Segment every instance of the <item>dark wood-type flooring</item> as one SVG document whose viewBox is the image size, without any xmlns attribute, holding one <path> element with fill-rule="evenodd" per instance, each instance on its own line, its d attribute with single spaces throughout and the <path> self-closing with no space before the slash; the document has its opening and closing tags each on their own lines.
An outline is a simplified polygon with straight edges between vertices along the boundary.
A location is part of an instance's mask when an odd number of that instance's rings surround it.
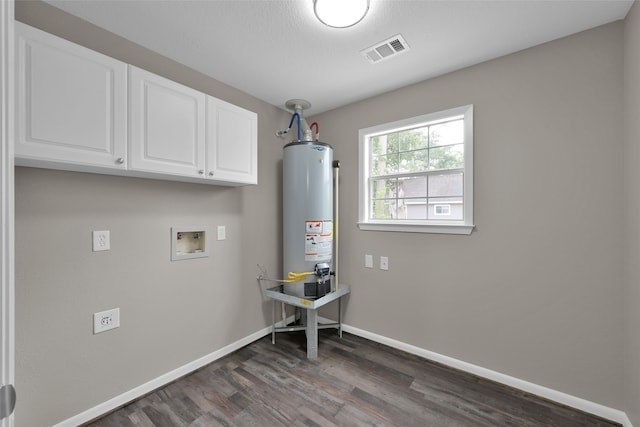
<svg viewBox="0 0 640 427">
<path fill-rule="evenodd" d="M 620 425 L 564 407 L 524 393 L 346 333 L 340 340 L 335 329 L 320 330 L 319 357 L 315 360 L 306 359 L 306 340 L 304 332 L 279 333 L 275 346 L 267 336 L 183 378 L 88 425 L 95 427 L 160 426 L 435 426 L 611 426 Z"/>
</svg>

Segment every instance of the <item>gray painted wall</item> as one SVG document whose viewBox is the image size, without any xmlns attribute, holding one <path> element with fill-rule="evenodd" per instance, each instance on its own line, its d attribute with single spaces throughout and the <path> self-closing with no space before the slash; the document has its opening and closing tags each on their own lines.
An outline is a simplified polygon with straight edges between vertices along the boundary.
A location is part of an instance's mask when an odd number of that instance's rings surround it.
<svg viewBox="0 0 640 427">
<path fill-rule="evenodd" d="M 275 137 L 275 130 L 288 124 L 290 114 L 38 2 L 17 3 L 17 19 L 194 87 L 259 114 L 259 186 L 233 188 L 24 168 L 16 168 L 16 386 L 20 394 L 16 415 L 16 426 L 42 426 L 55 424 L 260 330 L 271 322 L 271 304 L 264 301 L 256 280 L 258 264 L 264 265 L 272 276 L 279 275 L 281 267 L 281 171 L 282 141 Z M 227 226 L 227 240 L 212 242 L 210 258 L 170 262 L 170 230 L 171 226 L 207 225 L 213 234 L 217 225 Z M 115 307 L 121 308 L 121 328 L 98 335 L 92 335 L 92 313 Z M 111 230 L 111 252 L 91 252 L 91 230 Z"/>
<path fill-rule="evenodd" d="M 335 146 L 334 158 L 341 160 L 341 281 L 352 284 L 352 294 L 346 305 L 345 320 L 347 324 L 512 376 L 616 408 L 622 407 L 622 304 L 624 295 L 622 285 L 622 162 L 623 24 L 614 23 L 369 99 L 313 117 L 320 124 L 323 140 Z M 358 210 L 358 129 L 468 104 L 474 104 L 475 231 L 469 236 L 359 231 L 356 226 Z M 377 267 L 380 255 L 389 257 L 389 271 L 364 268 L 364 254 L 373 254 Z"/>
<path fill-rule="evenodd" d="M 638 89 L 640 26 L 637 4 L 629 22 L 608 25 L 313 117 L 320 122 L 324 141 L 332 144 L 341 163 L 341 281 L 352 284 L 353 293 L 346 303 L 345 320 L 348 324 L 529 381 L 627 411 L 638 425 L 640 338 L 632 326 L 640 324 L 639 274 L 632 264 L 640 252 L 640 231 L 634 221 L 640 212 L 640 184 L 632 184 L 623 192 L 623 163 L 623 149 L 638 159 L 640 96 Z M 41 3 L 21 1 L 16 5 L 16 18 L 259 113 L 259 186 L 234 189 L 168 182 L 20 168 L 16 171 L 16 278 L 18 425 L 47 425 L 56 423 L 263 328 L 270 320 L 270 306 L 262 298 L 255 279 L 258 262 L 277 276 L 281 266 L 281 142 L 273 135 L 288 119 L 287 113 Z M 477 229 L 471 236 L 368 232 L 357 231 L 357 132 L 359 128 L 471 103 L 475 104 L 475 213 Z M 214 243 L 210 259 L 169 262 L 169 227 L 179 225 L 227 225 L 227 241 Z M 100 335 L 91 335 L 91 313 L 120 306 L 123 327 Z M 112 251 L 91 253 L 90 231 L 96 229 L 112 230 Z M 390 256 L 390 271 L 363 269 L 364 253 Z M 635 90 L 623 96 L 623 69 Z M 625 176 L 640 183 L 638 173 L 627 167 Z M 625 203 L 629 230 L 621 228 Z M 623 133 L 623 97 L 628 120 Z M 159 322 L 157 314 L 171 317 L 171 323 Z M 623 47 L 630 60 L 623 66 Z M 623 251 L 629 267 L 623 271 Z"/>
<path fill-rule="evenodd" d="M 640 255 L 640 188 L 640 169 L 637 162 L 640 156 L 640 6 L 636 1 L 627 17 L 625 23 L 625 36 L 624 53 L 625 57 L 624 80 L 625 93 L 624 98 L 624 147 L 625 219 L 624 223 L 625 241 L 625 260 L 624 279 L 625 283 L 624 306 L 625 319 L 624 350 L 625 409 L 633 424 L 640 427 L 640 271 L 637 266 Z"/>
</svg>

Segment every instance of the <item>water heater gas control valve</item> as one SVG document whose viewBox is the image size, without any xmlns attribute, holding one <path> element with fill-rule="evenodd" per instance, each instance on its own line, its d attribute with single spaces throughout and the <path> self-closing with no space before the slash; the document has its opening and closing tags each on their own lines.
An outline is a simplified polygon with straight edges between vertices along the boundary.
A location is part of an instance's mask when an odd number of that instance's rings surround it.
<svg viewBox="0 0 640 427">
<path fill-rule="evenodd" d="M 330 265 L 327 263 L 317 263 L 314 269 L 314 274 L 320 278 L 331 275 L 330 274 Z"/>
</svg>

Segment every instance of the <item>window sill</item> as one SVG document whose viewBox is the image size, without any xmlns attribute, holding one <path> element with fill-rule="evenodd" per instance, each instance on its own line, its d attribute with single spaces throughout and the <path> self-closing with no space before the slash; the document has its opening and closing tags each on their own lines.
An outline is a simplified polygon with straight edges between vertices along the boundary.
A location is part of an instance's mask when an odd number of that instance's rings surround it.
<svg viewBox="0 0 640 427">
<path fill-rule="evenodd" d="M 470 235 L 474 229 L 474 225 L 462 224 L 424 224 L 388 223 L 382 223 L 360 222 L 356 224 L 360 230 L 367 231 L 405 232 L 420 233 L 445 234 Z"/>
</svg>

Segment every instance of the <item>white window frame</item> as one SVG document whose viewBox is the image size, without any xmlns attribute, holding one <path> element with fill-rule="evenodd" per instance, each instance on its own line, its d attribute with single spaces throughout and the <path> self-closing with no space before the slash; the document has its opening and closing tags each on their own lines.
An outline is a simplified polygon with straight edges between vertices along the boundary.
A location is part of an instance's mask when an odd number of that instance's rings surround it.
<svg viewBox="0 0 640 427">
<path fill-rule="evenodd" d="M 474 227 L 473 216 L 473 105 L 471 104 L 446 110 L 365 128 L 359 130 L 359 219 L 358 226 L 360 230 L 409 232 L 452 234 L 459 234 L 470 235 Z M 370 148 L 368 143 L 370 138 L 375 136 L 427 125 L 457 116 L 463 116 L 464 124 L 463 212 L 463 220 L 376 220 L 368 218 L 370 198 L 369 192 Z"/>
</svg>

